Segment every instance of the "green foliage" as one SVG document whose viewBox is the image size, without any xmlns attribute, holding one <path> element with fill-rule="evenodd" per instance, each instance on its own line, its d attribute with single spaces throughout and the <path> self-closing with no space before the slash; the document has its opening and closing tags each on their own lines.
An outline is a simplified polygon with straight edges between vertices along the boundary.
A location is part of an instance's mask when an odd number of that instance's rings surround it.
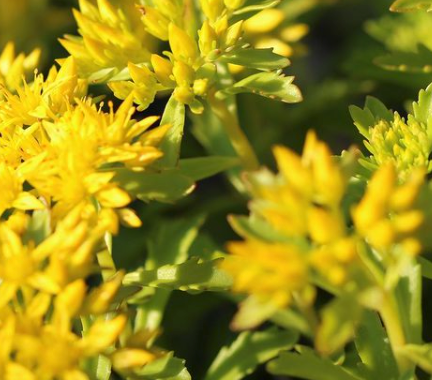
<svg viewBox="0 0 432 380">
<path fill-rule="evenodd" d="M 297 341 L 298 335 L 289 331 L 283 331 L 273 328 L 258 332 L 242 332 L 229 347 L 222 348 L 210 367 L 204 379 L 207 380 L 239 380 L 251 373 L 259 364 L 264 363 L 278 355 L 280 351 L 292 348 Z"/>
<path fill-rule="evenodd" d="M 328 358 L 321 358 L 306 347 L 301 353 L 282 352 L 278 358 L 268 363 L 267 368 L 270 373 L 277 375 L 283 375 L 294 376 L 310 380 L 362 380 L 363 378 L 352 373 L 340 366 L 335 364 Z"/>
</svg>

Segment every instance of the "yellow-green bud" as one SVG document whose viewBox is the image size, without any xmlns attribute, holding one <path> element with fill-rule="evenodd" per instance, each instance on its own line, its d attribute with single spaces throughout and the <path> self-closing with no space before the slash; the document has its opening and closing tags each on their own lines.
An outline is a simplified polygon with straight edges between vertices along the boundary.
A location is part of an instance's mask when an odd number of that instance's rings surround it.
<svg viewBox="0 0 432 380">
<path fill-rule="evenodd" d="M 228 28 L 225 39 L 225 46 L 227 47 L 234 46 L 238 41 L 242 35 L 243 31 L 243 20 L 241 20 Z"/>
<path fill-rule="evenodd" d="M 193 64 L 197 59 L 199 57 L 197 44 L 194 39 L 189 36 L 186 32 L 178 27 L 172 23 L 169 23 L 169 41 L 172 52 L 175 58 L 189 64 Z"/>
<path fill-rule="evenodd" d="M 173 74 L 178 85 L 181 86 L 188 86 L 192 83 L 194 79 L 195 73 L 191 67 L 184 63 L 180 61 L 176 61 L 173 68 Z"/>
<path fill-rule="evenodd" d="M 244 5 L 245 1 L 246 0 L 224 0 L 225 5 L 228 9 L 233 10 L 235 10 L 239 8 Z"/>
<path fill-rule="evenodd" d="M 194 81 L 193 86 L 193 90 L 195 95 L 199 96 L 203 96 L 207 93 L 209 81 L 207 78 L 203 78 L 205 79 L 198 79 Z"/>
<path fill-rule="evenodd" d="M 199 35 L 199 46 L 201 53 L 205 56 L 209 54 L 211 52 L 216 49 L 217 45 L 217 36 L 213 28 L 212 28 L 207 20 L 205 20 L 201 29 L 198 33 Z"/>
<path fill-rule="evenodd" d="M 168 27 L 170 22 L 166 17 L 157 10 L 151 7 L 142 7 L 144 6 L 138 8 L 141 11 L 142 15 L 141 19 L 143 22 L 147 31 L 159 39 L 164 41 L 168 40 L 169 35 L 168 31 Z"/>
<path fill-rule="evenodd" d="M 174 83 L 171 77 L 173 69 L 172 63 L 167 59 L 163 58 L 156 54 L 151 55 L 151 63 L 156 76 L 159 82 L 163 85 L 167 87 L 171 87 Z"/>
<path fill-rule="evenodd" d="M 222 14 L 225 8 L 223 0 L 200 0 L 201 6 L 203 12 L 212 23 L 214 23 Z"/>
</svg>

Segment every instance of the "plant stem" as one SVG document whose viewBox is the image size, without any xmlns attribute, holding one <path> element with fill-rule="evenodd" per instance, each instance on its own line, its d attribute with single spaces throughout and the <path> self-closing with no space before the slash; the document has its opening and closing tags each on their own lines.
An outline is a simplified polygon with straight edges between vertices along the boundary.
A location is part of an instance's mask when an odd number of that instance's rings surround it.
<svg viewBox="0 0 432 380">
<path fill-rule="evenodd" d="M 381 307 L 379 311 L 387 332 L 392 350 L 401 373 L 401 375 L 413 367 L 412 363 L 406 358 L 400 354 L 400 349 L 407 343 L 399 315 L 397 302 L 392 294 L 386 294 L 383 300 Z"/>
<path fill-rule="evenodd" d="M 259 169 L 259 162 L 254 151 L 247 138 L 240 126 L 237 115 L 230 111 L 226 103 L 222 100 L 217 99 L 214 92 L 210 92 L 208 98 L 208 100 L 212 110 L 221 121 L 228 135 L 235 150 L 242 162 L 245 169 L 251 171 Z"/>
</svg>

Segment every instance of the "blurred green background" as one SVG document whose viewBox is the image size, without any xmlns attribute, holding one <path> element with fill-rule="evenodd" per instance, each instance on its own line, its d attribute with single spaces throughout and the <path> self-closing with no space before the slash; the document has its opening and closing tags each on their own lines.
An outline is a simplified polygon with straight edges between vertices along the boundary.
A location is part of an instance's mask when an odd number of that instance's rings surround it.
<svg viewBox="0 0 432 380">
<path fill-rule="evenodd" d="M 392 0 L 365 0 L 313 1 L 314 6 L 308 6 L 309 0 L 283 0 L 281 6 L 290 21 L 308 24 L 310 32 L 302 41 L 307 50 L 291 57 L 292 64 L 287 70 L 288 75 L 295 75 L 297 84 L 302 90 L 305 99 L 301 104 L 288 105 L 251 95 L 239 96 L 239 108 L 241 123 L 264 165 L 274 167 L 271 152 L 272 144 L 283 144 L 300 151 L 307 130 L 313 128 L 337 153 L 353 144 L 362 145 L 362 141 L 349 116 L 348 106 L 352 104 L 363 105 L 366 94 L 376 96 L 393 109 L 403 113 L 408 100 L 415 99 L 419 90 L 432 82 L 432 73 L 411 74 L 388 71 L 374 64 L 374 60 L 390 51 L 410 51 L 413 41 L 432 47 L 432 15 L 420 13 L 414 14 L 391 14 L 388 10 Z M 192 253 L 198 256 L 209 255 L 214 248 L 223 250 L 225 242 L 237 238 L 226 221 L 227 214 L 247 214 L 247 199 L 236 191 L 224 176 L 220 175 L 199 183 L 193 194 L 175 205 L 136 203 L 136 207 L 143 222 L 143 227 L 136 230 L 123 229 L 114 240 L 114 255 L 118 267 L 134 269 L 145 261 L 148 240 L 154 235 L 158 225 L 204 214 L 206 218 L 199 237 L 192 248 Z M 186 359 L 188 367 L 194 379 L 200 380 L 221 347 L 230 343 L 236 335 L 228 328 L 237 306 L 218 294 L 204 293 L 197 296 L 175 291 L 168 305 L 163 325 L 164 331 L 158 343 L 165 348 L 176 351 L 176 356 Z M 56 58 L 64 57 L 66 53 L 57 41 L 64 33 L 77 34 L 70 7 L 77 7 L 77 0 L 0 0 L 0 47 L 10 40 L 15 41 L 18 51 L 30 52 L 35 46 L 43 49 L 41 70 L 46 71 Z M 182 157 L 205 156 L 205 151 L 193 134 L 193 122 L 189 120 L 182 150 Z M 161 98 L 144 113 L 148 115 L 162 113 L 166 99 Z M 250 379 L 275 379 L 260 369 Z M 424 292 L 425 311 L 430 307 L 430 288 Z M 425 340 L 432 340 L 432 329 L 426 325 Z M 91 88 L 92 93 L 104 93 L 106 88 Z"/>
</svg>

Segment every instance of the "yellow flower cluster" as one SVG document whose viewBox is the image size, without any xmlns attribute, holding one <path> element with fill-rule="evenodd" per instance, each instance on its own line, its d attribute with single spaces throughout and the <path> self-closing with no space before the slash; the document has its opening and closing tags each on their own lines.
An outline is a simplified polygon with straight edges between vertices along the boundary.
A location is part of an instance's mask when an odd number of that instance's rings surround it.
<svg viewBox="0 0 432 380">
<path fill-rule="evenodd" d="M 88 379 L 80 369 L 84 359 L 88 357 L 93 357 L 104 351 L 115 342 L 125 326 L 126 319 L 123 315 L 107 318 L 96 318 L 82 337 L 74 334 L 72 324 L 76 317 L 91 314 L 98 315 L 106 312 L 121 283 L 122 276 L 116 276 L 88 294 L 85 279 L 89 273 L 93 272 L 95 252 L 101 249 L 100 244 L 107 227 L 107 221 L 102 214 L 97 214 L 94 208 L 81 206 L 75 208 L 65 216 L 52 233 L 38 245 L 32 238 L 23 244 L 31 221 L 28 216 L 16 215 L 20 222 L 11 218 L 6 222 L 0 222 L 0 334 L 2 345 L 0 352 L 0 378 L 9 380 L 16 379 Z"/>
<path fill-rule="evenodd" d="M 424 230 L 428 222 L 427 212 L 430 208 L 430 202 L 428 198 L 427 189 L 424 185 L 424 170 L 418 169 L 413 171 L 405 183 L 398 185 L 396 168 L 391 164 L 386 164 L 372 177 L 365 195 L 361 201 L 353 210 L 353 219 L 357 232 L 366 239 L 369 244 L 385 255 L 389 255 L 394 244 L 402 244 L 404 252 L 414 255 L 420 253 L 424 244 L 429 245 L 427 234 Z"/>
<path fill-rule="evenodd" d="M 36 49 L 27 56 L 22 53 L 16 56 L 14 43 L 8 42 L 0 55 L 0 87 L 4 87 L 10 91 L 15 92 L 21 85 L 23 77 L 28 77 L 28 75 L 34 71 L 39 61 L 40 55 L 40 50 Z"/>
<path fill-rule="evenodd" d="M 0 176 L 4 184 L 1 190 L 0 215 L 10 207 L 24 210 L 44 208 L 39 198 L 52 208 L 54 219 L 58 220 L 77 205 L 97 202 L 101 208 L 111 211 L 112 225 L 110 231 L 115 233 L 118 218 L 134 226 L 140 225 L 138 218 L 133 216 L 132 211 L 124 208 L 131 200 L 131 196 L 112 181 L 115 173 L 109 169 L 119 165 L 134 170 L 142 170 L 162 155 L 157 146 L 167 130 L 167 125 L 147 131 L 149 127 L 157 121 L 157 117 L 149 117 L 139 121 L 133 120 L 132 97 L 127 98 L 115 113 L 111 105 L 108 114 L 92 103 L 92 99 L 82 98 L 86 93 L 86 83 L 77 79 L 76 67 L 73 58 L 68 58 L 59 71 L 52 69 L 45 80 L 42 75 L 36 75 L 34 82 L 17 89 L 17 95 L 2 89 L 3 99 L 0 103 L 0 156 L 2 160 L 0 167 Z M 25 182 L 33 187 L 30 192 L 23 190 Z"/>
<path fill-rule="evenodd" d="M 326 145 L 318 140 L 313 132 L 308 133 L 302 157 L 283 147 L 275 147 L 274 152 L 280 173 L 275 175 L 266 170 L 248 176 L 248 182 L 253 198 L 251 205 L 251 222 L 258 220 L 272 228 L 273 233 L 246 234 L 247 240 L 228 244 L 228 251 L 232 254 L 221 264 L 234 278 L 233 291 L 249 294 L 264 303 L 270 303 L 278 307 L 286 307 L 292 300 L 294 295 L 314 282 L 315 273 L 336 287 L 347 285 L 363 270 L 358 249 L 365 243 L 372 247 L 388 266 L 394 265 L 400 253 L 410 256 L 418 254 L 423 248 L 431 246 L 431 239 L 426 229 L 432 208 L 429 187 L 425 185 L 425 171 L 418 169 L 402 184 L 398 184 L 397 169 L 391 162 L 381 167 L 372 177 L 361 200 L 349 210 L 344 209 L 343 201 L 347 191 L 348 179 L 343 162 L 337 162 Z M 350 228 L 349 212 L 354 223 Z"/>
<path fill-rule="evenodd" d="M 374 126 L 369 129 L 369 136 L 368 141 L 364 143 L 373 156 L 365 164 L 376 168 L 390 162 L 396 167 L 399 179 L 404 182 L 410 175 L 414 168 L 419 168 L 425 170 L 429 170 L 429 155 L 432 148 L 426 126 L 418 121 L 410 114 L 406 121 L 395 112 L 393 121 L 381 120 Z"/>
<path fill-rule="evenodd" d="M 144 65 L 136 65 L 129 63 L 129 72 L 133 81 L 125 81 L 111 82 L 110 87 L 121 100 L 127 97 L 130 93 L 134 93 L 136 103 L 143 109 L 147 108 L 159 90 L 174 89 L 174 97 L 181 103 L 188 104 L 193 112 L 198 113 L 202 112 L 203 108 L 202 103 L 196 98 L 206 96 L 210 87 L 212 79 L 216 71 L 215 61 L 222 53 L 234 48 L 238 42 L 242 34 L 243 21 L 237 22 L 230 26 L 229 21 L 235 10 L 244 4 L 238 1 L 231 2 L 202 0 L 200 4 L 205 17 L 201 27 L 198 32 L 198 41 L 196 41 L 193 34 L 188 28 L 188 11 L 188 4 L 173 0 L 155 0 L 154 7 L 146 6 L 141 6 L 142 19 L 147 31 L 158 39 L 169 42 L 171 50 L 165 57 L 155 54 L 151 56 L 151 64 L 152 70 Z"/>
<path fill-rule="evenodd" d="M 87 0 L 79 0 L 80 11 L 74 9 L 74 15 L 78 25 L 79 31 L 82 37 L 67 36 L 60 41 L 77 63 L 80 76 L 91 80 L 98 81 L 115 76 L 125 69 L 129 62 L 136 63 L 148 62 L 150 57 L 149 48 L 152 44 L 140 20 L 139 14 L 136 9 L 134 0 L 119 0 L 115 6 L 109 0 L 98 0 L 96 5 Z"/>
<path fill-rule="evenodd" d="M 280 307 L 288 305 L 293 292 L 301 290 L 310 282 L 310 272 L 316 270 L 333 284 L 342 285 L 347 279 L 347 274 L 356 258 L 356 238 L 349 233 L 341 207 L 341 202 L 345 192 L 347 180 L 340 166 L 335 162 L 328 147 L 317 139 L 313 132 L 308 133 L 302 157 L 289 149 L 279 146 L 275 147 L 274 152 L 280 173 L 276 175 L 263 171 L 251 176 L 248 180 L 253 198 L 251 209 L 254 216 L 263 220 L 284 237 L 283 242 L 259 241 L 253 238 L 244 242 L 232 243 L 228 245 L 229 252 L 233 254 L 221 265 L 234 276 L 234 290 L 249 293 L 276 304 Z"/>
</svg>

